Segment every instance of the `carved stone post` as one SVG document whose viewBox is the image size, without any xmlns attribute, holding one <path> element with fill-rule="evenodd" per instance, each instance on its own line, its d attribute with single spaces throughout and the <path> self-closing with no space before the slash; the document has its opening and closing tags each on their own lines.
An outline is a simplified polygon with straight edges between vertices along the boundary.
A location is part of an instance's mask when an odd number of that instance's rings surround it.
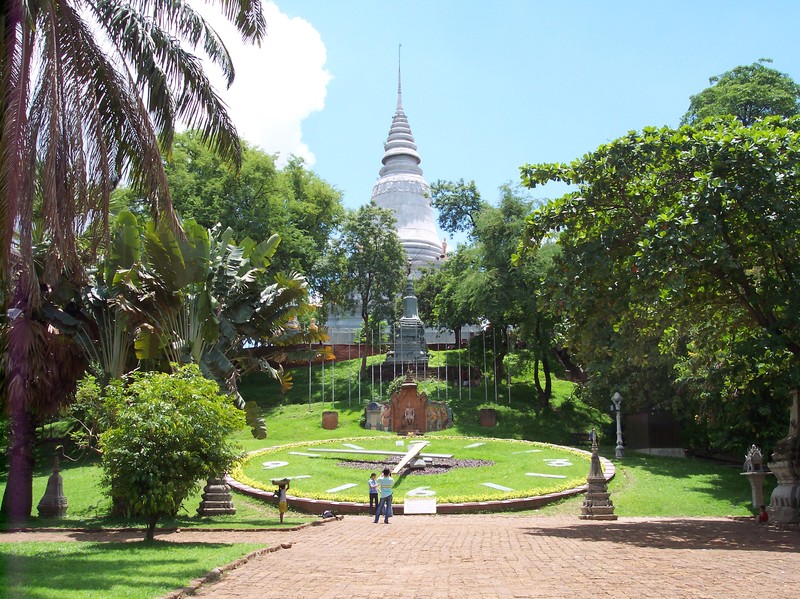
<svg viewBox="0 0 800 599">
<path fill-rule="evenodd" d="M 210 478 L 205 486 L 200 505 L 197 511 L 199 516 L 210 516 L 232 514 L 236 514 L 236 509 L 233 504 L 233 500 L 229 485 L 225 482 L 224 476 L 219 478 Z"/>
<path fill-rule="evenodd" d="M 45 493 L 37 507 L 40 517 L 47 518 L 62 518 L 66 515 L 68 504 L 67 500 L 63 493 L 63 483 L 62 478 L 59 472 L 59 463 L 58 456 L 55 455 L 53 471 L 48 480 Z"/>
<path fill-rule="evenodd" d="M 798 416 L 800 412 L 800 390 L 794 389 L 791 393 L 792 403 L 790 420 L 789 435 L 777 443 L 768 466 L 777 479 L 778 485 L 773 491 L 768 509 L 770 520 L 779 523 L 800 523 L 800 437 L 798 433 Z"/>
<path fill-rule="evenodd" d="M 753 444 L 745 455 L 744 470 L 741 475 L 746 476 L 751 486 L 752 508 L 758 508 L 764 504 L 763 495 L 763 484 L 767 471 L 763 469 L 763 456 L 760 448 Z"/>
<path fill-rule="evenodd" d="M 587 480 L 588 486 L 581 512 L 580 519 L 607 520 L 618 520 L 614 512 L 614 507 L 607 489 L 607 483 L 603 473 L 598 453 L 597 434 L 592 429 L 592 452 L 590 470 Z"/>
</svg>

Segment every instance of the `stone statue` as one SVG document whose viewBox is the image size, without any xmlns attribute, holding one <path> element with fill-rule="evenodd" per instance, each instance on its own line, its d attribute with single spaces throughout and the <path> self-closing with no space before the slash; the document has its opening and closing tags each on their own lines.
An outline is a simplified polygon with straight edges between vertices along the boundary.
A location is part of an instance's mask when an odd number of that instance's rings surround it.
<svg viewBox="0 0 800 599">
<path fill-rule="evenodd" d="M 409 426 L 413 425 L 415 418 L 415 410 L 410 407 L 406 407 L 404 414 L 405 426 Z"/>
<path fill-rule="evenodd" d="M 391 430 L 391 404 L 383 404 L 381 408 L 381 412 L 380 417 L 381 422 L 382 430 L 387 431 Z"/>
<path fill-rule="evenodd" d="M 761 471 L 763 467 L 763 456 L 761 450 L 754 443 L 749 449 L 745 457 L 745 461 L 742 469 L 746 472 Z"/>
</svg>

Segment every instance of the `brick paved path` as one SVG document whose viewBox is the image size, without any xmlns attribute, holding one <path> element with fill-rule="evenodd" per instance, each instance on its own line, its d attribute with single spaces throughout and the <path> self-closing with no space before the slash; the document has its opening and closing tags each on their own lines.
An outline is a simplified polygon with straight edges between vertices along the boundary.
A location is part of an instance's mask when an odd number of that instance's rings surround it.
<svg viewBox="0 0 800 599">
<path fill-rule="evenodd" d="M 256 557 L 236 569 L 226 572 L 220 581 L 203 585 L 197 593 L 198 597 L 359 599 L 364 598 L 508 598 L 517 597 L 676 598 L 797 597 L 800 589 L 800 530 L 758 525 L 749 520 L 711 519 L 660 519 L 626 518 L 609 522 L 582 521 L 575 517 L 543 517 L 516 515 L 396 516 L 389 525 L 375 524 L 367 516 L 347 516 L 343 520 L 290 532 L 185 532 L 156 535 L 160 540 L 181 541 L 291 543 L 291 547 Z M 12 540 L 17 534 L 0 535 L 0 540 Z M 79 533 L 72 533 L 71 539 L 90 539 Z M 32 540 L 31 533 L 19 533 Z"/>
</svg>

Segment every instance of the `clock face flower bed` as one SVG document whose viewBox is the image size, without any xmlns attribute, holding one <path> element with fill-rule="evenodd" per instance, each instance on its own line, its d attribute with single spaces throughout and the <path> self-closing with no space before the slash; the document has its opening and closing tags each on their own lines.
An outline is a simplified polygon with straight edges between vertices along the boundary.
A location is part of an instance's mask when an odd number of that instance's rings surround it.
<svg viewBox="0 0 800 599">
<path fill-rule="evenodd" d="M 468 437 L 425 436 L 406 438 L 382 436 L 295 443 L 253 452 L 231 474 L 234 479 L 251 486 L 269 491 L 275 490 L 270 480 L 277 478 L 290 478 L 292 496 L 346 502 L 368 502 L 368 479 L 371 472 L 380 473 L 386 466 L 392 470 L 413 443 L 428 441 L 421 454 L 444 454 L 452 457 L 430 457 L 424 470 L 404 468 L 395 478 L 394 493 L 395 503 L 403 503 L 405 497 L 435 497 L 438 503 L 453 503 L 500 500 L 539 496 L 574 488 L 585 484 L 590 462 L 590 453 L 580 450 L 536 442 Z M 362 453 L 362 451 L 396 452 L 390 455 Z M 320 449 L 335 451 L 315 452 Z"/>
</svg>

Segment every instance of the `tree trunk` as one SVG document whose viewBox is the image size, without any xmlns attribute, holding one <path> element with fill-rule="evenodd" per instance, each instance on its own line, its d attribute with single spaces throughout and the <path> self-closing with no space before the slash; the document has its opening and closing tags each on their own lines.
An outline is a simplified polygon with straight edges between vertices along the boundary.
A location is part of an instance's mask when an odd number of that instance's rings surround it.
<svg viewBox="0 0 800 599">
<path fill-rule="evenodd" d="M 540 361 L 538 355 L 534 360 L 534 381 L 536 392 L 536 407 L 539 408 L 542 406 L 542 398 L 544 394 L 544 390 L 541 383 L 539 376 L 539 369 Z"/>
<path fill-rule="evenodd" d="M 541 409 L 549 408 L 550 400 L 552 396 L 552 378 L 549 360 L 545 352 L 541 356 L 537 356 L 534 360 L 534 381 L 537 394 L 537 407 Z M 543 387 L 539 374 L 539 366 L 541 362 L 542 372 L 544 379 L 544 385 Z"/>
<path fill-rule="evenodd" d="M 369 323 L 369 316 L 362 313 L 363 326 L 365 346 L 365 351 L 362 357 L 361 372 L 360 376 L 362 380 L 366 378 L 367 372 L 367 358 L 370 353 L 371 344 L 369 342 L 369 331 L 368 327 Z"/>
<path fill-rule="evenodd" d="M 146 532 L 145 541 L 153 541 L 156 525 L 160 517 L 160 513 L 149 517 L 148 520 L 148 524 Z"/>
<path fill-rule="evenodd" d="M 549 407 L 550 400 L 552 396 L 552 378 L 549 360 L 545 351 L 542 356 L 542 362 L 543 372 L 545 379 L 545 384 L 543 400 L 543 407 Z"/>
<path fill-rule="evenodd" d="M 505 371 L 504 358 L 507 352 L 507 328 L 504 326 L 501 332 L 501 337 L 498 348 L 498 345 L 496 337 L 497 333 L 497 329 L 493 324 L 492 328 L 493 332 L 492 346 L 494 361 L 494 371 L 498 381 L 503 381 L 505 378 Z"/>
<path fill-rule="evenodd" d="M 34 450 L 35 444 L 35 421 L 20 401 L 8 401 L 11 408 L 9 427 L 10 431 L 9 473 L 0 511 L 12 525 L 23 523 L 30 518 L 32 509 L 32 495 L 33 473 L 35 462 Z M 14 392 L 7 389 L 8 394 Z"/>
</svg>

